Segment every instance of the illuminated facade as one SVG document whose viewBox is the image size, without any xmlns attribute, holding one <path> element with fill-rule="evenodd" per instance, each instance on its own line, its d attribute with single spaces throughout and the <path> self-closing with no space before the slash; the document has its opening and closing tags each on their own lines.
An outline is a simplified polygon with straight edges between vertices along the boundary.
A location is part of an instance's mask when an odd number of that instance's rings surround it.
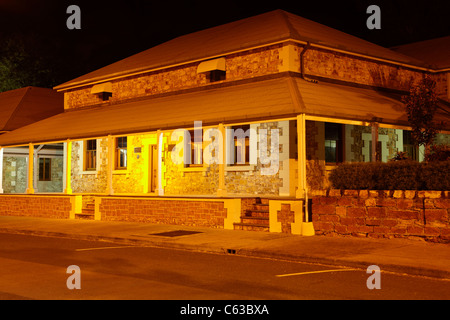
<svg viewBox="0 0 450 320">
<path fill-rule="evenodd" d="M 91 216 L 99 220 L 121 220 L 263 230 L 301 234 L 313 234 L 304 204 L 310 196 L 329 187 L 326 173 L 337 163 L 347 161 L 387 161 L 399 151 L 410 151 L 420 161 L 420 150 L 412 150 L 409 140 L 407 120 L 399 97 L 426 74 L 436 79 L 438 95 L 444 105 L 449 102 L 449 66 L 433 68 L 419 60 L 376 45 L 280 10 L 179 37 L 143 52 L 58 86 L 54 89 L 64 94 L 64 113 L 7 134 L 0 138 L 0 145 L 5 148 L 26 145 L 32 157 L 38 144 L 60 143 L 64 151 L 64 187 L 61 194 L 67 197 L 70 218 Z M 44 191 L 33 185 L 33 177 L 41 172 L 28 165 L 27 195 L 38 194 Z M 184 147 L 182 154 L 174 154 L 176 145 Z M 449 143 L 448 135 L 438 136 L 442 143 Z M 177 155 L 184 160 L 182 164 L 174 160 Z M 236 132 L 248 133 L 239 137 Z M 215 133 L 213 139 L 207 132 Z"/>
</svg>

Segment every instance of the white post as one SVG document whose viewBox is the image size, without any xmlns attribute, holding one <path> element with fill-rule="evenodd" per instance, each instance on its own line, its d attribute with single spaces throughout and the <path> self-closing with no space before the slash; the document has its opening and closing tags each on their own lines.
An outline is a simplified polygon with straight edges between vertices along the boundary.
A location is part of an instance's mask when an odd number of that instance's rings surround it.
<svg viewBox="0 0 450 320">
<path fill-rule="evenodd" d="M 220 158 L 219 167 L 219 184 L 217 192 L 217 196 L 222 197 L 226 195 L 225 176 L 225 166 L 227 161 L 225 152 L 226 148 L 226 135 L 225 128 L 223 123 L 220 123 L 218 129 L 220 131 L 221 135 L 222 141 L 220 141 L 221 146 L 219 146 L 219 150 L 215 152 L 219 152 L 219 160 Z"/>
<path fill-rule="evenodd" d="M 304 204 L 304 212 L 305 220 L 302 225 L 302 235 L 307 236 L 311 236 L 315 234 L 312 222 L 309 221 L 308 204 L 308 199 L 306 169 L 306 125 L 305 114 L 301 114 L 297 116 L 297 123 L 298 157 L 298 187 L 296 195 L 297 198 L 303 198 Z"/>
<path fill-rule="evenodd" d="M 107 168 L 107 194 L 111 195 L 114 193 L 112 180 L 113 178 L 113 173 L 112 175 L 114 164 L 114 138 L 110 135 L 108 135 L 107 139 L 108 143 L 108 147 Z"/>
<path fill-rule="evenodd" d="M 66 184 L 64 192 L 67 194 L 72 194 L 71 181 L 71 158 L 72 146 L 72 142 L 71 140 L 67 140 L 65 153 L 66 155 L 65 160 L 66 158 L 65 173 L 65 177 Z"/>
<path fill-rule="evenodd" d="M 160 196 L 164 195 L 164 189 L 162 185 L 162 164 L 163 144 L 163 134 L 159 129 L 157 132 L 157 180 L 156 193 L 159 197 Z M 154 161 L 151 159 L 149 159 L 149 161 Z"/>
<path fill-rule="evenodd" d="M 34 176 L 33 178 L 34 159 L 34 147 L 32 143 L 30 143 L 29 146 L 28 165 L 28 186 L 26 190 L 26 193 L 29 194 L 34 194 L 33 181 Z"/>
</svg>

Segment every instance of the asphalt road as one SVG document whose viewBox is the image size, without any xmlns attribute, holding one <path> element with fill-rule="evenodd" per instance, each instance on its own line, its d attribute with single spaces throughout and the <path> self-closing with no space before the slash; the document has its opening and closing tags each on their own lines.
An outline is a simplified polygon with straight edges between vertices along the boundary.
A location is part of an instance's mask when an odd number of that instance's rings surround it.
<svg viewBox="0 0 450 320">
<path fill-rule="evenodd" d="M 167 300 L 283 300 L 328 299 L 450 299 L 450 281 L 381 272 L 380 277 L 381 289 L 368 289 L 366 283 L 369 276 L 366 271 L 321 265 L 226 255 L 147 247 L 137 247 L 123 246 L 112 243 L 0 233 L 0 300 L 31 299 L 134 299 Z M 67 273 L 67 268 L 73 264 L 80 268 L 80 274 Z M 80 285 L 81 289 L 68 289 L 66 281 L 71 277 L 71 283 Z"/>
</svg>

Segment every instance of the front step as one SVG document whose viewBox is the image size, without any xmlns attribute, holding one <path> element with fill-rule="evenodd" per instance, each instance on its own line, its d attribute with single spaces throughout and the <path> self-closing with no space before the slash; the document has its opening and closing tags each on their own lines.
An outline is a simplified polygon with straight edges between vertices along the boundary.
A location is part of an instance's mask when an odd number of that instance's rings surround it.
<svg viewBox="0 0 450 320">
<path fill-rule="evenodd" d="M 94 212 L 86 211 L 83 209 L 82 213 L 75 213 L 75 219 L 92 220 L 96 219 L 95 218 L 95 214 Z"/>
<path fill-rule="evenodd" d="M 269 232 L 269 210 L 268 199 L 264 199 L 256 198 L 254 203 L 252 204 L 252 208 L 246 211 L 242 217 L 241 215 L 241 223 L 234 223 L 234 229 L 237 230 L 256 231 L 260 231 Z"/>
<path fill-rule="evenodd" d="M 95 220 L 95 202 L 92 201 L 92 199 L 88 199 L 90 200 L 84 201 L 82 211 L 81 213 L 75 213 L 75 219 L 94 220 Z"/>
<path fill-rule="evenodd" d="M 250 223 L 234 223 L 234 230 L 256 231 L 270 232 L 269 231 L 269 226 L 256 224 Z"/>
</svg>

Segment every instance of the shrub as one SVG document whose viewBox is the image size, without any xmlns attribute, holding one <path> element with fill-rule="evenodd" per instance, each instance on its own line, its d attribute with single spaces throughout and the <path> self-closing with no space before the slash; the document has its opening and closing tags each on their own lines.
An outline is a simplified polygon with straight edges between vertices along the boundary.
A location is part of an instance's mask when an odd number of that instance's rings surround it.
<svg viewBox="0 0 450 320">
<path fill-rule="evenodd" d="M 409 160 L 409 158 L 407 152 L 398 151 L 392 159 L 389 160 L 392 161 L 400 161 Z"/>
<path fill-rule="evenodd" d="M 432 145 L 429 152 L 425 155 L 425 160 L 429 162 L 440 161 L 446 161 L 450 160 L 450 146 L 446 145 Z"/>
<path fill-rule="evenodd" d="M 330 173 L 329 178 L 333 188 L 338 189 L 355 189 L 359 190 L 363 189 L 380 190 L 450 190 L 450 161 L 444 161 L 425 163 L 420 163 L 407 160 L 384 163 L 345 163 L 340 165 Z"/>
<path fill-rule="evenodd" d="M 419 178 L 421 182 L 422 180 L 424 190 L 444 190 L 442 191 L 450 190 L 450 161 L 437 161 L 433 162 L 423 163 L 422 168 L 419 172 Z"/>
</svg>

